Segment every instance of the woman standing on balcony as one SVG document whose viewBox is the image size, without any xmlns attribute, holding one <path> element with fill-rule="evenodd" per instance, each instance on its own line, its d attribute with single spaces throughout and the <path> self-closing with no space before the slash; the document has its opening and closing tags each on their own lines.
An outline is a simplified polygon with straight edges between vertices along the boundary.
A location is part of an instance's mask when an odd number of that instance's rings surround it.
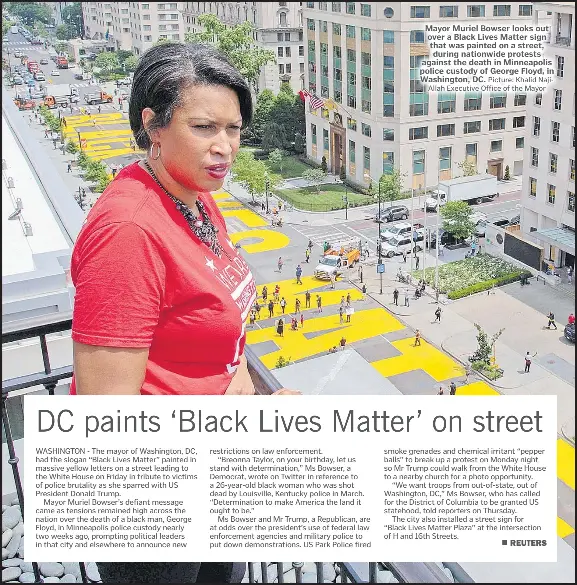
<svg viewBox="0 0 577 585">
<path fill-rule="evenodd" d="M 129 114 L 131 127 L 137 146 L 148 153 L 146 158 L 123 169 L 94 205 L 78 237 L 72 257 L 71 272 L 76 291 L 73 320 L 74 372 L 71 394 L 141 395 L 251 395 L 255 392 L 243 353 L 245 342 L 245 322 L 257 295 L 251 271 L 228 237 L 224 220 L 209 192 L 220 189 L 239 149 L 241 128 L 250 122 L 252 114 L 251 96 L 247 83 L 222 55 L 209 46 L 167 43 L 152 48 L 142 56 L 134 75 Z M 104 583 L 143 582 L 166 583 L 241 582 L 233 563 L 97 563 Z M 276 394 L 295 394 L 285 389 Z"/>
</svg>

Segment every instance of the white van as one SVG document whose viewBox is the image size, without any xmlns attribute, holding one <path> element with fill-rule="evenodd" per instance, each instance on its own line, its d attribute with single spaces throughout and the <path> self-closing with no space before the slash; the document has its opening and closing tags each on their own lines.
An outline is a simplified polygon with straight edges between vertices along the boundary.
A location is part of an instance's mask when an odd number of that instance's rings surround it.
<svg viewBox="0 0 577 585">
<path fill-rule="evenodd" d="M 403 236 L 400 238 L 394 238 L 382 243 L 381 255 L 390 258 L 405 252 L 409 254 L 413 251 L 417 252 L 422 250 L 422 243 L 420 244 L 418 240 L 414 247 L 409 236 Z M 422 242 L 423 238 L 421 236 L 420 241 Z"/>
<path fill-rule="evenodd" d="M 410 223 L 399 223 L 387 229 L 381 233 L 381 240 L 384 242 L 394 238 L 399 238 L 405 236 L 410 237 L 411 231 L 412 231 Z M 424 236 L 424 231 L 421 224 L 415 224 L 413 229 L 417 232 L 418 236 Z"/>
</svg>

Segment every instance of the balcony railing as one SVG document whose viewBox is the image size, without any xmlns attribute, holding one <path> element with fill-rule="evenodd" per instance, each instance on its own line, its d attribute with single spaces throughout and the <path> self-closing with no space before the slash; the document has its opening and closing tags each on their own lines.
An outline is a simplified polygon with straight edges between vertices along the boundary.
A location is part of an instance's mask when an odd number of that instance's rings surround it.
<svg viewBox="0 0 577 585">
<path fill-rule="evenodd" d="M 2 333 L 2 345 L 39 337 L 43 361 L 44 371 L 7 380 L 2 382 L 2 421 L 9 457 L 8 462 L 11 467 L 19 506 L 24 520 L 24 496 L 22 483 L 14 441 L 14 435 L 10 422 L 8 401 L 25 393 L 38 391 L 39 387 L 44 387 L 49 395 L 53 395 L 58 382 L 72 378 L 72 365 L 55 369 L 51 368 L 48 350 L 47 335 L 71 330 L 72 321 L 68 319 L 59 322 L 10 332 Z M 316 582 L 321 583 L 328 577 L 343 583 L 378 583 L 379 572 L 388 571 L 399 583 L 474 583 L 471 577 L 456 563 L 442 563 L 443 569 L 437 563 L 400 563 L 388 562 L 356 563 L 337 562 L 333 563 L 315 563 Z M 273 581 L 281 583 L 310 581 L 309 575 L 303 575 L 304 562 L 284 563 L 270 563 L 248 563 L 247 577 L 250 583 L 269 583 Z M 266 395 L 280 389 L 281 385 L 270 370 L 265 367 L 250 347 L 246 346 L 245 351 L 249 369 L 257 394 Z M 86 563 L 78 563 L 80 576 L 83 583 L 92 583 L 99 582 L 88 576 Z M 32 565 L 36 583 L 43 582 L 38 563 L 32 561 Z M 447 568 L 452 577 L 446 572 Z"/>
</svg>

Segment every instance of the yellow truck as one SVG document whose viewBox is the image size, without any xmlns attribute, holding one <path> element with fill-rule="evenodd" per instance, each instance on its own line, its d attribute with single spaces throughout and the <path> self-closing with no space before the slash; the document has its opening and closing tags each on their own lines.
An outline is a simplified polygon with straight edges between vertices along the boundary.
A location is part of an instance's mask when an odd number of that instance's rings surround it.
<svg viewBox="0 0 577 585">
<path fill-rule="evenodd" d="M 346 268 L 352 268 L 360 259 L 360 251 L 357 246 L 351 245 L 347 245 L 336 248 L 328 248 L 320 259 L 318 264 L 314 272 L 315 277 L 324 280 L 330 280 L 332 274 L 336 278 L 342 274 Z"/>
</svg>

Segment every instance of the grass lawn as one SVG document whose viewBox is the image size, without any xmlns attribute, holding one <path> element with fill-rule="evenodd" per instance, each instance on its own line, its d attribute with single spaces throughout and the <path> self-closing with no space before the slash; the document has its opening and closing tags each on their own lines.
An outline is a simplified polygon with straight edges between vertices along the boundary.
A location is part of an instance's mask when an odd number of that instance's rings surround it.
<svg viewBox="0 0 577 585">
<path fill-rule="evenodd" d="M 311 168 L 310 166 L 302 162 L 295 156 L 290 156 L 283 159 L 282 169 L 282 173 L 278 165 L 273 165 L 267 160 L 264 161 L 270 171 L 281 176 L 285 179 L 299 177 L 301 177 L 304 171 Z"/>
<path fill-rule="evenodd" d="M 374 199 L 365 195 L 353 192 L 341 184 L 326 184 L 320 186 L 320 193 L 317 194 L 315 187 L 309 187 L 290 189 L 278 189 L 274 192 L 286 201 L 292 204 L 295 208 L 312 211 L 328 211 L 342 209 L 344 208 L 343 196 L 347 191 L 348 197 L 349 207 L 354 207 L 373 203 Z"/>
</svg>

